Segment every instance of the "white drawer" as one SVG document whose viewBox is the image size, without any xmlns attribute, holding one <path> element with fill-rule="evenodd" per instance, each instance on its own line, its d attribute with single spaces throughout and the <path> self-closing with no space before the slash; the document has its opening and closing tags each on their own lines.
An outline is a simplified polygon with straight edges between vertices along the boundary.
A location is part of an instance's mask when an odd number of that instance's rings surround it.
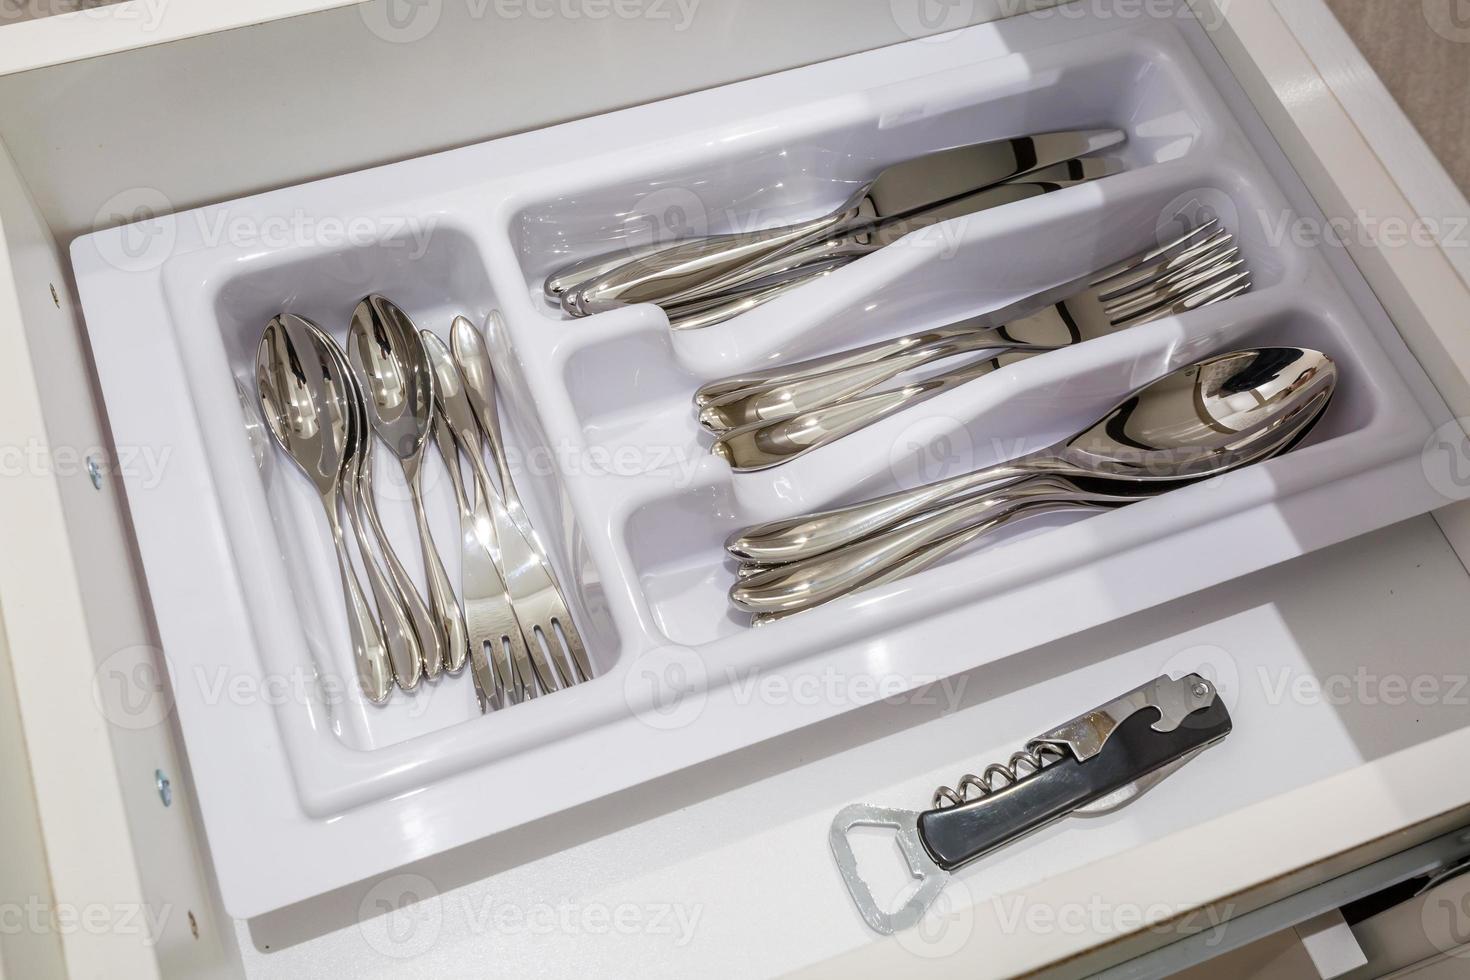
<svg viewBox="0 0 1470 980">
<path fill-rule="evenodd" d="M 512 975 L 556 952 L 566 969 L 616 972 L 615 957 L 679 974 L 710 957 L 726 957 L 755 931 L 772 936 L 768 948 L 750 953 L 752 972 L 777 972 L 850 951 L 832 970 L 900 969 L 916 951 L 914 937 L 873 943 L 831 873 L 823 839 L 832 811 L 860 797 L 911 806 L 933 787 L 1096 700 L 1098 689 L 1204 663 L 1241 678 L 1233 739 L 1117 821 L 1053 833 L 952 884 L 964 932 L 916 948 L 949 971 L 1000 976 L 1082 956 L 1067 971 L 1111 964 L 1172 937 L 1106 914 L 1062 930 L 1017 929 L 1009 899 L 1057 910 L 1097 896 L 1110 909 L 1240 911 L 1448 828 L 1470 808 L 1470 787 L 1435 776 L 1470 743 L 1470 714 L 1454 691 L 1466 575 L 1453 554 L 1457 523 L 1420 520 L 986 666 L 954 654 L 941 661 L 969 685 L 941 718 L 923 700 L 869 706 L 611 798 L 480 840 L 458 828 L 416 828 L 412 804 L 388 811 L 397 831 L 358 836 L 364 881 L 354 884 L 338 824 L 358 822 L 354 809 L 304 808 L 300 863 L 318 840 L 323 864 L 287 887 L 242 889 L 239 869 L 226 878 L 225 904 L 255 912 L 332 887 L 338 890 L 233 930 L 212 892 L 209 852 L 192 828 L 193 784 L 163 700 L 120 715 L 105 686 L 157 645 L 115 477 L 94 488 L 82 460 L 107 440 L 100 400 L 92 398 L 84 328 L 74 311 L 67 248 L 74 235 L 136 216 L 138 205 L 181 209 L 710 84 L 901 39 L 908 8 L 900 1 L 863 11 L 744 9 L 734 22 L 712 8 L 687 24 L 506 15 L 484 18 L 432 4 L 441 19 L 424 40 L 392 44 L 373 32 L 373 7 L 345 8 L 157 47 L 146 44 L 169 29 L 92 18 L 96 54 L 118 43 L 138 49 L 0 76 L 0 132 L 11 152 L 0 213 L 14 285 L 13 361 L 7 445 L 50 444 L 55 462 L 5 486 L 7 512 L 26 515 L 0 582 L 19 709 L 54 903 L 167 906 L 154 948 L 120 927 L 38 941 L 29 956 L 62 956 L 76 973 L 93 957 L 135 956 L 139 969 L 188 974 L 213 960 L 262 975 L 289 975 L 323 952 L 390 973 L 399 952 L 425 973 L 492 956 Z M 1397 180 L 1422 196 L 1434 178 L 1387 172 L 1269 2 L 1204 8 L 1212 37 L 1327 214 L 1362 212 L 1381 219 L 1412 213 Z M 1469 412 L 1464 333 L 1455 321 L 1467 291 L 1442 249 L 1348 247 L 1450 411 Z M 591 746 L 544 757 L 556 773 L 504 767 L 503 791 L 550 795 L 486 818 L 486 834 L 700 759 L 699 753 L 647 738 L 628 751 L 669 754 L 626 779 Z M 473 54 L 475 81 L 489 85 L 551 45 L 590 79 L 600 58 L 666 50 L 673 35 L 679 71 L 556 86 L 502 108 L 443 66 Z M 521 910 L 565 896 L 577 908 L 701 911 L 684 944 L 651 926 L 602 936 L 594 928 L 512 929 L 485 926 L 486 895 Z M 356 922 L 377 898 L 399 899 L 403 882 L 429 881 L 435 941 L 392 942 L 378 918 L 336 936 L 316 934 Z M 10 55 L 14 67 L 75 42 L 73 15 L 22 25 L 38 47 Z M 846 30 L 799 45 L 751 44 L 758 55 L 732 58 L 732 38 L 788 37 L 836 19 Z M 1223 814 L 1191 809 L 1223 782 L 1240 787 Z M 1438 686 L 1405 702 L 1380 684 L 1398 675 Z M 653 617 L 675 641 L 689 639 L 677 600 Z M 770 736 L 839 711 L 802 712 L 788 706 Z M 1310 765 L 1287 766 L 1281 746 L 1308 746 Z M 166 465 L 171 440 L 133 466 Z M 173 805 L 162 807 L 155 770 L 169 778 Z M 167 111 L 139 93 L 178 92 Z M 234 752 L 275 754 L 252 736 Z M 243 823 L 211 843 L 237 848 Z M 223 787 L 233 774 L 213 767 L 204 781 Z M 654 856 L 670 834 L 680 841 L 667 859 Z M 187 72 L 188 92 L 158 86 Z M 257 802 L 249 784 L 234 790 L 246 808 Z M 424 103 L 420 88 L 453 93 Z M 262 877 L 290 877 L 290 862 Z"/>
</svg>

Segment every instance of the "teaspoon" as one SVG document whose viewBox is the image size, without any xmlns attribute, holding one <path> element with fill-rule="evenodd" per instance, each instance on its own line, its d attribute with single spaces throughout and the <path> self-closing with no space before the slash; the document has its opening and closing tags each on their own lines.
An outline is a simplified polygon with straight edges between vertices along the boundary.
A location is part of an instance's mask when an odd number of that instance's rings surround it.
<svg viewBox="0 0 1470 980">
<path fill-rule="evenodd" d="M 257 352 L 257 385 L 262 414 L 274 438 L 314 484 L 326 513 L 346 601 L 354 659 L 362 691 L 374 703 L 385 702 L 392 692 L 393 674 L 389 653 L 347 552 L 339 508 L 349 445 L 351 417 L 346 398 L 348 382 L 336 357 L 321 343 L 310 322 L 288 313 L 275 317 L 266 327 Z"/>
<path fill-rule="evenodd" d="M 432 679 L 443 668 L 455 673 L 463 667 L 468 655 L 468 639 L 462 613 L 432 537 L 422 495 L 422 468 L 433 419 L 434 390 L 433 373 L 415 327 L 405 313 L 385 297 L 374 295 L 363 300 L 353 313 L 348 339 L 348 357 L 361 382 L 374 430 L 401 461 L 418 528 L 434 621 L 432 638 L 421 637 L 426 673 Z"/>
</svg>

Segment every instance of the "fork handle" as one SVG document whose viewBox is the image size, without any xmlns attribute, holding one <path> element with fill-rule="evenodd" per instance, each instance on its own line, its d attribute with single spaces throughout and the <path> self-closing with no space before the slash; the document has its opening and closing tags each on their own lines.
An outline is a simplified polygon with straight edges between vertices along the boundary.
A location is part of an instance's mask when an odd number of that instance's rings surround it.
<svg viewBox="0 0 1470 980">
<path fill-rule="evenodd" d="M 759 389 L 743 397 L 709 406 L 700 413 L 700 421 L 705 428 L 717 434 L 747 425 L 774 423 L 830 406 L 866 392 L 901 375 L 951 357 L 984 351 L 994 356 L 1018 351 L 1035 352 L 1054 350 L 1056 346 L 1004 341 L 998 331 L 988 330 L 965 335 L 952 336 L 865 364 L 861 364 L 788 383 Z"/>
</svg>

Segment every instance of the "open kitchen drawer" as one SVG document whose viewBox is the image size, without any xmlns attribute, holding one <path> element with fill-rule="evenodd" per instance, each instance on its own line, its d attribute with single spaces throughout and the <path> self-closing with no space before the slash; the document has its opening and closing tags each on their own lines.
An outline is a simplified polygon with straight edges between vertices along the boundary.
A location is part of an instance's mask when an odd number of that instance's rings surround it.
<svg viewBox="0 0 1470 980">
<path fill-rule="evenodd" d="M 1348 56 L 1316 4 L 1198 3 L 1198 22 L 1126 2 L 1074 5 L 959 34 L 916 39 L 994 17 L 988 4 L 951 23 L 922 20 L 917 3 L 717 6 L 641 6 L 636 17 L 428 3 L 429 24 L 365 3 L 240 27 L 137 2 L 0 29 L 4 328 L 9 340 L 2 443 L 18 466 L 0 483 L 7 536 L 0 591 L 12 685 L 4 689 L 7 798 L 19 799 L 14 877 L 42 908 L 98 908 L 97 928 L 33 929 L 0 938 L 19 975 L 290 974 L 326 960 L 349 972 L 594 972 L 686 975 L 712 958 L 739 972 L 910 972 L 918 960 L 956 975 L 1087 974 L 1470 823 L 1470 706 L 1464 689 L 1470 523 L 1461 506 L 1354 537 L 1467 494 L 1453 481 L 1470 394 L 1464 256 L 1413 236 L 1409 245 L 1269 243 L 1266 215 L 1367 215 L 1379 229 L 1422 212 L 1453 237 L 1464 199 L 1437 192 L 1444 173 L 1404 151 L 1403 118 L 1379 108 L 1368 127 L 1312 59 Z M 1080 242 L 1116 224 L 1148 232 L 1181 194 L 1233 215 L 1260 282 L 1245 302 L 1114 345 L 1104 368 L 1125 375 L 1162 349 L 1172 358 L 1215 330 L 1241 338 L 1359 339 L 1347 375 L 1373 391 L 1343 397 L 1328 437 L 1360 467 L 1317 482 L 1285 468 L 1275 496 L 1245 514 L 1215 513 L 1214 538 L 1182 522 L 1167 546 L 1069 529 L 1053 539 L 1096 549 L 1087 577 L 1046 570 L 978 597 L 936 578 L 921 621 L 876 618 L 894 651 L 819 613 L 774 626 L 749 670 L 675 726 L 639 711 L 635 665 L 715 663 L 741 639 L 702 580 L 728 513 L 753 497 L 704 458 L 681 490 L 604 508 L 593 482 L 535 497 L 542 518 L 565 499 L 589 546 L 553 556 L 598 583 L 581 598 L 600 678 L 555 698 L 480 720 L 463 704 L 393 717 L 291 730 L 289 692 L 264 689 L 245 665 L 255 644 L 283 650 L 291 638 L 243 589 L 219 591 L 211 567 L 262 560 L 270 539 L 195 533 L 199 488 L 223 501 L 254 492 L 215 463 L 204 419 L 180 415 L 184 363 L 239 366 L 265 302 L 379 274 L 404 291 L 426 269 L 423 309 L 504 306 L 511 338 L 498 352 L 521 439 L 665 440 L 686 373 L 715 377 L 725 355 L 700 337 L 670 353 L 649 307 L 606 314 L 591 342 L 532 301 L 566 234 L 593 234 L 585 209 L 616 211 L 648 177 L 702 158 L 735 190 L 705 190 L 711 216 L 737 204 L 740 181 L 783 177 L 763 150 L 788 127 L 826 135 L 801 147 L 851 150 L 853 133 L 891 142 L 924 114 L 995 125 L 989 111 L 1061 129 L 1093 111 L 1134 129 L 1118 199 L 1056 196 L 1027 213 L 1051 237 L 1081 208 Z M 880 942 L 864 930 L 832 871 L 824 834 L 833 811 L 860 798 L 907 806 L 1042 729 L 1162 672 L 1210 671 L 1238 719 L 1233 737 L 1117 817 L 1054 829 L 956 877 L 936 926 Z M 404 164 L 315 186 L 336 218 L 449 216 L 411 268 L 390 256 L 229 274 L 204 260 L 228 248 L 244 270 L 263 254 L 323 247 L 300 184 L 401 159 Z M 811 103 L 784 105 L 780 78 L 478 147 L 486 139 L 903 41 L 907 45 L 796 75 Z M 736 161 L 669 136 L 679 105 L 695 106 L 713 134 L 728 116 L 771 120 Z M 212 342 L 176 356 L 153 309 L 162 292 L 177 324 L 209 324 Z M 159 239 L 83 235 L 174 212 L 196 215 Z M 898 250 L 865 263 L 881 281 L 943 282 Z M 1282 295 L 1330 274 L 1343 283 L 1343 307 L 1313 310 Z M 792 301 L 760 322 L 785 342 L 821 313 Z M 975 600 L 996 618 L 991 650 L 947 603 Z M 843 474 L 806 466 L 793 494 L 826 501 Z M 1064 375 L 1016 372 L 1037 413 Z M 1008 241 L 982 229 L 959 244 L 959 268 Z M 97 272 L 154 270 L 127 291 L 90 286 Z M 1015 270 L 1049 249 L 1035 236 L 994 263 Z M 985 405 L 945 402 L 980 444 Z M 1164 561 L 1163 585 L 1138 575 L 1139 553 Z M 527 921 L 541 904 L 573 910 L 545 927 Z M 842 275 L 809 288 L 836 310 Z M 850 682 L 887 671 L 904 682 L 895 690 Z M 234 210 L 191 210 L 281 187 Z M 824 157 L 798 153 L 801 174 L 820 173 Z M 103 330 L 138 313 L 150 326 Z"/>
</svg>

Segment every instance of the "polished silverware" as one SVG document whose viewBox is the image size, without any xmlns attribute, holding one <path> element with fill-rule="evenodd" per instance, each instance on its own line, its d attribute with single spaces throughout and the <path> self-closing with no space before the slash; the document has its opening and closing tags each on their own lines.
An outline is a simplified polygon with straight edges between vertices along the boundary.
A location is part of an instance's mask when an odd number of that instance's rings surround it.
<svg viewBox="0 0 1470 980">
<path fill-rule="evenodd" d="M 1252 281 L 1228 236 L 1222 234 L 1216 247 L 1158 280 L 1116 293 L 1090 290 L 1060 305 L 1050 305 L 1000 328 L 976 329 L 962 325 L 938 329 L 916 344 L 911 336 L 877 352 L 877 360 L 773 385 L 760 386 L 716 399 L 701 409 L 701 421 L 719 435 L 711 450 L 740 472 L 765 469 L 793 460 L 948 390 L 982 378 L 998 368 L 1000 354 L 1032 355 L 1061 349 L 1121 330 L 1222 302 L 1248 291 Z M 979 354 L 955 368 L 890 389 L 873 390 L 896 377 L 957 356 Z M 889 353 L 901 344 L 908 346 L 900 353 Z M 1113 279 L 1103 287 L 1113 291 Z"/>
<path fill-rule="evenodd" d="M 817 280 L 825 277 L 855 261 L 858 256 L 840 256 L 831 259 L 817 262 L 733 288 L 714 296 L 666 308 L 672 330 L 692 330 L 720 324 Z"/>
<path fill-rule="evenodd" d="M 482 538 L 480 525 L 490 523 L 482 501 L 477 509 L 466 492 L 460 468 L 459 452 L 440 396 L 436 393 L 436 420 L 433 429 L 434 439 L 447 467 L 460 517 L 461 533 L 461 591 L 468 637 L 471 671 L 481 711 L 521 702 L 529 694 L 535 695 L 534 677 L 521 626 L 510 603 L 508 591 L 489 549 Z"/>
<path fill-rule="evenodd" d="M 1030 478 L 962 498 L 856 543 L 808 559 L 784 565 L 748 567 L 731 593 L 731 602 L 741 610 L 755 614 L 760 622 L 808 609 L 847 594 L 879 587 L 927 568 L 974 541 L 1016 521 L 1059 511 L 1120 508 L 1176 489 L 1189 483 L 1129 483 L 1096 479 L 1085 481 L 1050 476 Z M 1331 400 L 1332 390 L 1324 390 L 1308 403 L 1292 422 L 1276 430 L 1257 456 L 1240 462 L 1240 467 L 1269 459 L 1289 451 L 1318 423 Z"/>
<path fill-rule="evenodd" d="M 476 490 L 474 529 L 479 540 L 490 553 L 505 585 L 535 675 L 522 674 L 526 694 L 534 696 L 538 685 L 542 693 L 551 693 L 570 683 L 571 671 L 563 662 L 545 597 L 550 591 L 534 549 L 511 518 L 485 466 L 481 449 L 481 435 L 474 411 L 451 352 L 442 339 L 425 330 L 422 340 L 436 376 L 438 401 L 461 452 L 469 458 Z"/>
<path fill-rule="evenodd" d="M 1230 298 L 1249 289 L 1250 277 L 1231 235 L 1213 221 L 1160 248 L 1144 252 L 1084 279 L 1086 285 L 1057 303 L 1035 298 L 1008 306 L 1009 317 L 998 326 L 993 311 L 950 325 L 826 356 L 711 382 L 694 395 L 702 426 L 717 434 L 751 425 L 785 420 L 862 393 L 900 375 L 956 355 L 986 351 L 994 355 L 1009 351 L 1050 351 Z"/>
<path fill-rule="evenodd" d="M 321 344 L 327 347 L 338 362 L 344 378 L 351 420 L 343 499 L 377 608 L 382 634 L 388 647 L 396 681 L 404 691 L 416 689 L 422 674 L 422 653 L 417 626 L 410 613 L 408 603 L 391 576 L 379 563 L 379 553 L 388 563 L 397 562 L 391 544 L 382 532 L 371 488 L 371 447 L 374 441 L 363 396 L 345 356 L 329 336 L 313 327 Z M 369 522 L 377 535 L 377 549 L 369 534 Z"/>
<path fill-rule="evenodd" d="M 887 222 L 903 218 L 967 196 L 1007 180 L 1117 146 L 1127 138 L 1118 130 L 1051 133 L 953 148 L 894 165 L 858 189 L 841 207 L 822 217 L 783 228 L 688 241 L 644 254 L 607 271 L 607 256 L 600 256 L 555 274 L 546 291 L 559 295 L 564 310 L 576 317 L 632 303 L 674 301 L 707 294 L 738 279 L 742 272 L 787 250 L 794 251 L 813 243 L 849 238 Z M 585 273 L 597 273 L 569 288 L 567 284 Z"/>
<path fill-rule="evenodd" d="M 1028 476 L 1047 474 L 1087 479 L 1097 477 L 1143 483 L 1203 479 L 1223 474 L 1259 456 L 1260 446 L 1273 444 L 1281 428 L 1289 428 L 1303 413 L 1319 406 L 1318 396 L 1336 389 L 1337 369 L 1330 356 L 1301 348 L 1265 348 L 1228 354 L 1186 367 L 1139 389 L 1090 427 L 1060 443 L 995 466 L 856 505 L 757 526 L 731 537 L 726 548 L 739 559 L 777 565 L 825 553 L 896 525 L 930 509 L 995 484 Z"/>
<path fill-rule="evenodd" d="M 672 329 L 685 330 L 715 325 L 772 300 L 808 282 L 918 232 L 935 225 L 1119 173 L 1125 169 L 1121 161 L 1109 158 L 1087 158 L 1048 168 L 917 213 L 880 223 L 841 238 L 828 239 L 749 265 L 716 282 L 670 296 L 659 304 L 668 312 Z"/>
<path fill-rule="evenodd" d="M 390 696 L 394 682 L 390 657 L 374 616 L 355 573 L 346 546 L 339 510 L 344 481 L 351 413 L 346 400 L 347 383 L 339 362 L 319 341 L 305 319 L 284 313 L 268 323 L 257 351 L 257 389 L 263 417 L 275 440 L 311 480 L 326 512 L 346 602 L 353 654 L 361 689 L 372 702 L 381 703 Z"/>
<path fill-rule="evenodd" d="M 402 310 L 382 296 L 372 295 L 362 301 L 353 312 L 348 339 L 348 359 L 359 377 L 375 433 L 393 450 L 403 468 L 417 524 L 430 599 L 435 621 L 431 639 L 420 636 L 426 675 L 432 678 L 443 668 L 455 673 L 464 666 L 468 643 L 462 614 L 432 537 L 422 495 L 422 466 L 433 416 L 434 377 L 413 324 Z"/>
<path fill-rule="evenodd" d="M 451 342 L 455 361 L 459 368 L 471 406 L 483 432 L 488 438 L 491 454 L 499 474 L 502 495 L 506 510 L 532 549 L 537 568 L 527 567 L 522 573 L 528 580 L 527 586 L 534 598 L 518 601 L 554 650 L 559 635 L 569 655 L 575 673 L 567 672 L 562 679 L 568 684 L 586 681 L 592 678 L 590 661 L 544 546 L 532 525 L 516 487 L 510 468 L 497 408 L 493 368 L 483 334 L 466 318 L 460 315 L 452 323 Z M 490 318 L 502 332 L 503 325 L 498 313 L 491 311 Z"/>
<path fill-rule="evenodd" d="M 412 577 L 403 564 L 392 541 L 385 530 L 377 505 L 375 477 L 373 472 L 375 439 L 367 413 L 366 403 L 355 375 L 349 370 L 363 408 L 363 436 L 360 442 L 361 459 L 357 487 L 362 512 L 376 541 L 378 550 L 388 571 L 389 583 L 407 615 L 412 627 L 418 652 L 420 670 L 424 671 L 431 656 L 426 650 L 436 649 L 438 640 L 437 629 L 433 615 Z"/>
<path fill-rule="evenodd" d="M 678 314 L 685 304 L 702 302 L 774 277 L 800 275 L 804 270 L 823 263 L 849 262 L 892 245 L 908 236 L 947 221 L 961 219 L 994 208 L 1023 201 L 1123 172 L 1123 161 L 1103 156 L 1068 161 L 913 213 L 880 221 L 748 264 L 715 281 L 669 294 L 658 302 L 667 310 L 672 310 L 671 323 L 686 329 L 688 325 Z"/>
</svg>

